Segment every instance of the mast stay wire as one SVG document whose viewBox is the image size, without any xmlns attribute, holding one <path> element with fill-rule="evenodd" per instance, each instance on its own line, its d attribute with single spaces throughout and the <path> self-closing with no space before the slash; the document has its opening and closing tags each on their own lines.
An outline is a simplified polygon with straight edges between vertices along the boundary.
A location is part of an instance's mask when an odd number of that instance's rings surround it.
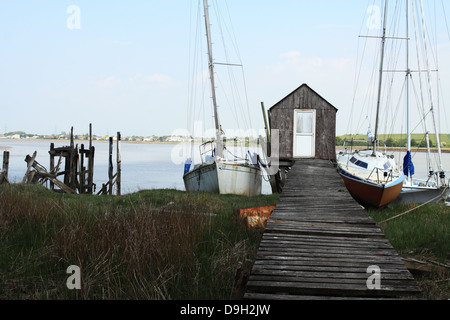
<svg viewBox="0 0 450 320">
<path fill-rule="evenodd" d="M 225 1 L 228 14 L 228 19 L 225 19 L 219 6 L 218 1 L 214 0 L 216 17 L 218 24 L 218 29 L 222 39 L 223 51 L 225 55 L 226 63 L 216 63 L 219 64 L 223 64 L 228 65 L 227 70 L 230 84 L 229 85 L 231 98 L 225 95 L 225 97 L 230 105 L 230 108 L 233 112 L 234 117 L 239 127 L 240 119 L 238 110 L 247 109 L 247 115 L 242 111 L 242 117 L 241 121 L 243 121 L 246 128 L 251 128 L 251 118 L 249 110 L 247 92 L 244 73 L 241 56 L 237 44 L 236 36 L 233 28 L 228 5 Z M 237 66 L 240 67 L 242 71 L 243 84 L 243 88 L 245 99 L 243 99 L 237 84 L 238 82 L 232 68 Z M 230 55 L 227 47 L 226 38 L 230 40 L 236 56 L 239 61 L 239 64 L 230 63 Z M 242 100 L 246 100 L 247 106 L 243 106 Z M 224 35 L 227 34 L 228 38 Z"/>
</svg>

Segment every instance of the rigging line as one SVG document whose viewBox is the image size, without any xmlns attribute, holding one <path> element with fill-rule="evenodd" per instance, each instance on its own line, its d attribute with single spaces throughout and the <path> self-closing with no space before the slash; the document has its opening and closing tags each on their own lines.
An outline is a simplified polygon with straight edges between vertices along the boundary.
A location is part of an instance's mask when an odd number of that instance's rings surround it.
<svg viewBox="0 0 450 320">
<path fill-rule="evenodd" d="M 190 6 L 190 13 L 189 18 L 190 16 L 189 30 L 188 55 L 188 77 L 191 78 L 191 69 L 190 67 L 193 59 L 192 58 L 192 38 L 193 12 L 193 3 L 191 3 Z M 191 122 L 192 104 L 192 96 L 191 98 L 192 90 L 191 92 L 192 79 L 188 84 L 187 106 L 188 108 L 187 119 L 187 128 L 189 131 Z"/>
<path fill-rule="evenodd" d="M 363 51 L 361 55 L 361 57 L 359 57 L 360 53 L 359 54 L 360 45 L 358 44 L 357 59 L 357 67 L 355 70 L 355 76 L 354 91 L 352 103 L 351 116 L 351 121 L 349 122 L 349 127 L 346 132 L 350 133 L 351 132 L 351 128 L 350 126 L 353 125 L 353 118 L 356 100 L 356 98 L 362 73 L 364 60 L 363 58 L 365 54 L 367 46 L 368 41 L 367 37 L 364 41 Z M 357 123 L 357 128 L 361 122 L 361 117 L 363 116 L 364 112 L 360 112 L 360 117 L 358 122 Z M 364 111 L 364 105 L 366 104 L 364 100 L 362 107 Z M 366 100 L 367 100 L 368 94 L 368 92 L 365 96 L 365 100 Z M 361 39 L 358 39 L 359 44 L 360 40 Z M 358 62 L 359 58 L 361 62 Z M 370 88 L 366 88 L 367 91 Z"/>
<path fill-rule="evenodd" d="M 372 105 L 374 97 L 372 95 L 372 91 L 377 89 L 374 89 L 375 83 L 376 72 L 380 54 L 379 50 L 375 50 L 376 54 L 372 55 L 372 72 L 368 79 L 368 83 L 366 83 L 366 87 L 364 97 L 362 104 L 362 108 L 359 119 L 356 126 L 358 132 L 361 126 L 369 119 L 370 109 L 371 111 L 370 105 Z M 361 56 L 361 62 L 359 72 L 355 86 L 354 93 L 356 98 L 357 89 L 359 85 L 362 68 L 364 62 L 364 58 L 368 42 L 368 38 L 366 36 L 365 38 L 363 54 Z M 352 114 L 353 116 L 355 104 L 353 100 L 352 109 Z M 366 24 L 368 28 L 366 34 L 368 34 L 370 27 Z M 373 1 L 371 6 L 374 6 L 375 1 Z M 359 46 L 358 48 L 358 55 L 359 53 Z M 369 128 L 370 126 L 370 120 L 369 122 Z"/>
<path fill-rule="evenodd" d="M 223 97 L 225 101 L 230 108 L 229 108 L 231 112 L 238 127 L 240 127 L 240 123 L 239 119 L 234 103 L 230 102 L 229 95 L 225 94 L 224 93 L 224 97 Z M 222 85 L 222 81 L 220 76 L 216 76 L 217 83 L 218 82 L 221 86 L 219 87 L 224 88 L 224 85 Z M 233 90 L 229 90 L 231 91 L 232 94 L 233 92 Z M 230 106 L 234 106 L 233 108 Z M 233 97 L 233 94 L 232 95 Z"/>
<path fill-rule="evenodd" d="M 433 98 L 431 90 L 431 78 L 429 64 L 428 57 L 428 53 L 427 36 L 426 29 L 425 16 L 423 4 L 423 0 L 420 0 L 422 15 L 422 23 L 423 27 L 424 39 L 426 55 L 427 57 L 426 62 L 428 73 L 428 81 L 431 98 L 431 106 L 433 121 L 434 126 L 436 133 L 436 142 L 438 150 L 439 156 L 439 171 L 443 171 L 440 146 L 440 141 L 439 132 L 437 132 L 436 122 L 434 112 L 433 113 L 434 103 Z"/>
<path fill-rule="evenodd" d="M 447 32 L 447 34 L 450 41 L 450 32 L 449 25 L 447 21 L 446 13 L 445 8 L 443 1 L 444 0 L 441 0 L 442 8 L 442 10 L 446 26 Z"/>
<path fill-rule="evenodd" d="M 193 124 L 195 116 L 195 102 L 196 98 L 195 81 L 196 64 L 197 58 L 198 34 L 199 33 L 198 28 L 198 12 L 195 20 L 197 23 L 194 29 L 194 24 L 193 19 L 194 13 L 193 4 L 191 4 L 190 11 L 189 42 L 189 63 L 188 76 L 190 80 L 188 83 L 188 108 L 187 127 L 193 135 Z M 195 29 L 195 32 L 192 30 Z"/>
<path fill-rule="evenodd" d="M 240 61 L 240 65 L 242 69 L 242 74 L 244 76 L 241 57 L 237 46 L 237 42 L 234 33 L 227 3 L 226 4 L 228 15 L 228 19 L 230 23 L 232 31 L 230 32 L 228 27 L 226 23 L 221 22 L 225 20 L 221 13 L 217 1 L 215 1 L 216 5 L 214 6 L 217 8 L 215 11 L 218 23 L 223 46 L 226 59 L 228 65 L 230 65 L 230 55 L 227 49 L 224 28 L 229 37 L 233 41 L 230 41 L 234 48 L 235 53 Z M 240 101 L 242 101 L 241 95 L 237 85 L 236 77 L 234 73 L 232 68 L 227 68 L 229 78 L 233 104 L 236 115 L 238 109 L 243 109 Z M 248 100 L 246 92 L 245 76 L 243 78 L 244 94 L 246 99 L 247 105 L 247 112 L 248 118 L 243 114 L 242 118 L 244 123 L 246 127 L 251 127 L 251 117 L 249 111 Z"/>
<path fill-rule="evenodd" d="M 370 105 L 372 105 L 375 98 L 372 93 L 376 91 L 376 85 L 375 80 L 376 82 L 377 67 L 380 58 L 380 54 L 379 50 L 375 50 L 376 54 L 372 56 L 372 65 L 371 69 L 372 71 L 366 85 L 366 91 L 364 95 L 364 99 L 362 104 L 363 110 L 361 111 L 359 120 L 357 124 L 358 131 L 364 123 L 364 121 L 372 117 L 369 116 L 370 112 Z M 364 115 L 364 110 L 366 109 L 365 116 Z M 369 127 L 371 127 L 370 124 L 370 119 L 369 122 Z"/>
<path fill-rule="evenodd" d="M 240 64 L 243 82 L 244 89 L 244 93 L 246 104 L 247 113 L 248 119 L 244 118 L 245 122 L 249 121 L 248 122 L 247 124 L 248 128 L 252 128 L 252 122 L 251 118 L 249 105 L 247 92 L 247 88 L 244 69 L 241 56 L 239 49 L 235 31 L 233 25 L 229 8 L 228 3 L 229 2 L 225 1 L 225 5 L 227 10 L 227 14 L 229 22 L 231 33 L 229 30 L 230 37 L 232 40 L 231 42 L 233 46 L 238 59 Z"/>
<path fill-rule="evenodd" d="M 418 28 L 416 12 L 415 1 L 412 1 L 413 20 L 414 22 L 415 35 L 416 41 L 415 40 L 416 46 L 416 51 L 418 68 L 419 72 L 418 74 L 419 78 L 420 90 L 421 103 L 420 104 L 422 108 L 423 122 L 425 132 L 427 132 L 427 127 L 425 119 L 426 119 L 425 105 L 423 93 L 424 91 L 423 87 L 422 74 L 421 70 L 422 71 L 420 55 L 418 36 L 419 31 Z"/>
<path fill-rule="evenodd" d="M 443 197 L 446 192 L 448 188 L 448 186 L 446 186 L 443 191 L 440 195 L 432 199 L 413 208 L 402 213 L 387 219 L 379 222 L 378 221 L 377 225 L 387 222 L 402 216 L 411 212 L 417 209 Z"/>
<path fill-rule="evenodd" d="M 360 37 L 358 37 L 357 42 L 357 46 L 356 59 L 354 79 L 353 89 L 352 106 L 351 104 L 350 120 L 347 125 L 347 134 L 350 134 L 352 130 L 353 118 L 356 97 L 358 89 L 358 85 L 361 75 L 362 67 L 362 63 L 365 50 L 367 46 L 367 38 L 364 40 L 363 53 L 361 56 L 361 63 L 359 63 L 360 55 Z M 361 23 L 360 27 L 359 34 L 362 34 L 363 26 L 365 22 L 367 23 L 367 18 L 368 17 L 364 16 Z M 372 2 L 372 6 L 370 6 L 370 0 L 369 0 L 367 4 L 367 8 L 373 7 L 373 0 Z"/>
</svg>

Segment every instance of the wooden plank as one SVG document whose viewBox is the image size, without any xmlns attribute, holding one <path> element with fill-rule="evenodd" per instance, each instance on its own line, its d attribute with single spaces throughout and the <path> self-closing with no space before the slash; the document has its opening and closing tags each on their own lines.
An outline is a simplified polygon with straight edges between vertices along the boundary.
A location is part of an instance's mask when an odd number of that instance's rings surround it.
<svg viewBox="0 0 450 320">
<path fill-rule="evenodd" d="M 404 263 L 376 224 L 348 193 L 341 179 L 334 168 L 326 161 L 315 160 L 298 160 L 290 171 L 278 204 L 267 223 L 247 285 L 247 291 L 245 298 L 254 299 L 261 298 L 294 299 L 323 298 L 338 299 L 351 297 L 357 299 L 395 298 L 416 295 L 420 291 L 411 274 L 406 268 Z M 381 289 L 377 290 L 370 290 L 367 285 L 367 280 L 371 275 L 369 267 L 375 265 L 380 268 Z"/>
<path fill-rule="evenodd" d="M 381 285 L 380 289 L 376 290 L 372 290 L 368 289 L 366 283 L 361 284 L 345 283 L 328 283 L 310 282 L 288 281 L 257 281 L 249 280 L 248 286 L 252 287 L 254 291 L 264 293 L 278 293 L 280 292 L 292 294 L 311 295 L 331 295 L 365 297 L 397 297 L 405 295 L 410 295 L 418 293 L 414 285 L 410 286 L 394 284 L 386 285 Z"/>
<path fill-rule="evenodd" d="M 30 183 L 31 181 L 30 176 L 29 178 L 30 171 L 34 163 L 35 159 L 37 155 L 37 151 L 35 151 L 32 157 L 28 159 L 28 157 L 24 160 L 26 161 L 28 160 L 27 164 L 27 168 L 26 172 L 22 181 L 22 183 L 26 183 L 26 182 Z"/>
<path fill-rule="evenodd" d="M 391 244 L 386 239 L 377 239 L 378 241 L 371 241 L 376 239 L 366 238 L 352 238 L 340 237 L 338 238 L 326 236 L 312 236 L 291 234 L 287 234 L 265 233 L 262 238 L 260 245 L 261 247 L 268 246 L 277 246 L 292 247 L 308 245 L 310 247 L 320 246 L 335 247 L 351 247 L 358 248 L 356 247 L 367 248 L 392 248 Z"/>
<path fill-rule="evenodd" d="M 317 279 L 317 281 L 324 282 L 330 281 L 334 282 L 341 281 L 345 281 L 349 280 L 353 282 L 367 281 L 367 272 L 318 272 L 313 270 L 309 271 L 283 270 L 267 270 L 263 269 L 256 272 L 250 276 L 250 279 L 255 280 L 264 280 L 268 277 L 278 277 L 278 281 L 285 279 L 289 281 L 304 281 L 309 282 L 314 280 L 306 280 L 309 279 Z M 380 276 L 382 281 L 389 280 L 400 280 L 405 279 L 404 275 L 400 273 L 392 273 L 382 272 Z"/>
<path fill-rule="evenodd" d="M 306 301 L 319 300 L 331 301 L 340 300 L 338 301 L 347 300 L 390 300 L 395 300 L 392 298 L 383 298 L 385 299 L 379 297 L 375 298 L 371 297 L 354 297 L 332 296 L 326 296 L 320 295 L 322 296 L 302 295 L 293 295 L 277 293 L 255 293 L 247 292 L 244 296 L 244 300 L 270 300 L 287 301 L 291 300 L 302 301 L 308 300 Z"/>
</svg>

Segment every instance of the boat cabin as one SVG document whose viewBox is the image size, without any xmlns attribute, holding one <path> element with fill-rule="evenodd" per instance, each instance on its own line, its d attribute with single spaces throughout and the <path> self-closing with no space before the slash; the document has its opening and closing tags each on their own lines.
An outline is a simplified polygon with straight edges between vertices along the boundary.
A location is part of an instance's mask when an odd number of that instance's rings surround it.
<svg viewBox="0 0 450 320">
<path fill-rule="evenodd" d="M 279 154 L 280 162 L 292 162 L 297 159 L 308 158 L 322 159 L 336 161 L 335 145 L 336 131 L 336 114 L 338 110 L 307 85 L 303 84 L 268 110 L 269 125 L 271 129 L 279 129 Z"/>
</svg>

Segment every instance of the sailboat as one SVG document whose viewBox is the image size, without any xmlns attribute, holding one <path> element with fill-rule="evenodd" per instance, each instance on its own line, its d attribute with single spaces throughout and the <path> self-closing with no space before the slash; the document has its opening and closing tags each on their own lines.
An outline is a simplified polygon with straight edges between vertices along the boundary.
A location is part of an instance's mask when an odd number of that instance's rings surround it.
<svg viewBox="0 0 450 320">
<path fill-rule="evenodd" d="M 342 178 L 346 187 L 351 195 L 358 203 L 367 208 L 379 208 L 385 206 L 395 200 L 401 192 L 405 176 L 396 163 L 394 156 L 389 155 L 379 150 L 378 132 L 380 117 L 380 110 L 383 74 L 386 33 L 387 1 L 386 0 L 384 14 L 383 30 L 381 50 L 381 56 L 377 103 L 377 110 L 374 136 L 369 130 L 368 141 L 372 145 L 372 149 L 360 150 L 356 150 L 352 152 L 342 152 L 338 155 L 337 162 L 338 171 Z"/>
<path fill-rule="evenodd" d="M 216 94 L 214 61 L 213 59 L 208 0 L 203 0 L 203 4 L 208 52 L 209 64 L 209 73 L 215 124 L 215 139 L 202 144 L 200 147 L 201 163 L 193 165 L 190 158 L 186 160 L 183 178 L 186 191 L 201 191 L 224 194 L 232 194 L 250 196 L 255 196 L 261 194 L 262 184 L 262 174 L 260 164 L 258 160 L 258 155 L 249 153 L 245 158 L 238 159 L 229 155 L 223 143 L 223 131 L 219 119 L 218 108 Z"/>
<path fill-rule="evenodd" d="M 410 4 L 408 0 L 406 8 L 407 14 L 407 51 L 407 68 L 406 77 L 407 97 L 406 101 L 407 119 L 407 151 L 403 163 L 403 168 L 406 178 L 401 193 L 395 202 L 404 203 L 412 203 L 410 202 L 422 203 L 432 201 L 436 202 L 445 201 L 449 196 L 449 191 L 448 184 L 445 180 L 445 174 L 442 163 L 442 157 L 439 133 L 436 123 L 434 99 L 433 91 L 431 89 L 431 71 L 428 59 L 429 54 L 428 49 L 426 26 L 425 19 L 422 18 L 423 42 L 426 55 L 425 62 L 430 101 L 430 113 L 432 117 L 433 125 L 436 135 L 438 163 L 438 171 L 434 170 L 430 158 L 430 146 L 429 133 L 425 125 L 427 149 L 427 169 L 428 175 L 427 179 L 414 179 L 415 169 L 412 159 L 411 146 L 410 113 L 410 80 L 412 73 L 409 64 L 410 60 L 409 56 L 410 52 L 409 48 L 410 34 Z M 414 1 L 412 1 L 414 16 L 414 22 L 416 33 L 416 38 L 418 38 L 418 34 L 415 16 L 415 8 Z M 423 2 L 421 2 L 421 8 L 422 17 L 425 17 Z M 422 71 L 418 60 L 419 71 L 419 79 Z"/>
</svg>

